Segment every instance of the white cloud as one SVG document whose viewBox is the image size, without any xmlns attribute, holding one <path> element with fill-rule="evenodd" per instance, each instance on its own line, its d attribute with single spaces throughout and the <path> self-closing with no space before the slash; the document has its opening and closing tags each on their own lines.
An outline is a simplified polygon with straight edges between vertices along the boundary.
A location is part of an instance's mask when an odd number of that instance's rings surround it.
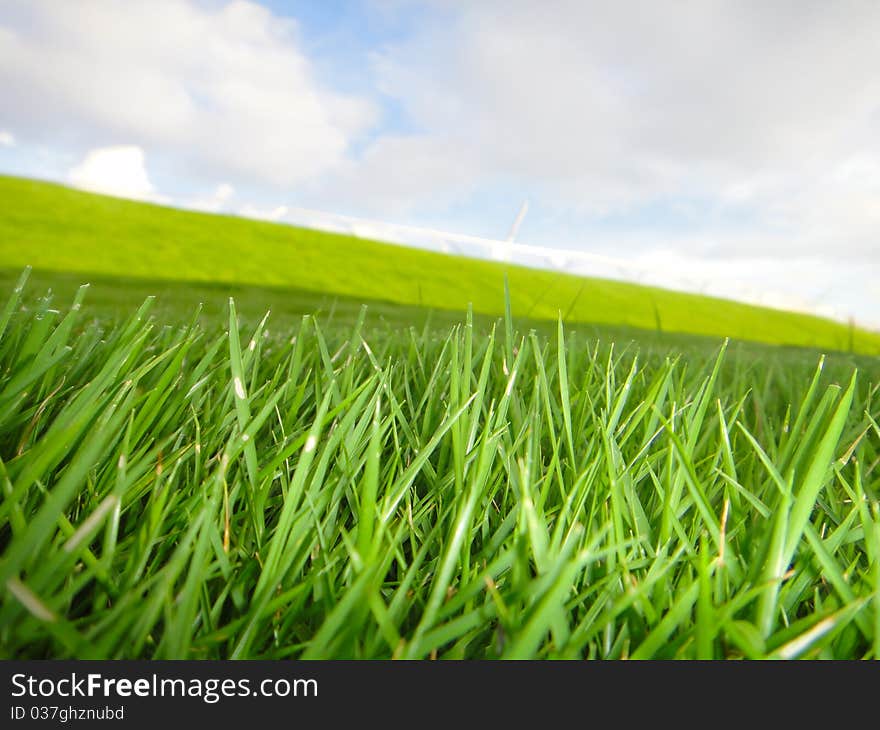
<svg viewBox="0 0 880 730">
<path fill-rule="evenodd" d="M 12 147 L 16 145 L 15 138 L 12 133 L 5 130 L 0 130 L 0 147 Z"/>
<path fill-rule="evenodd" d="M 118 146 L 91 150 L 83 161 L 69 172 L 69 181 L 77 187 L 94 192 L 141 200 L 157 200 L 153 185 L 150 181 L 146 170 L 143 150 L 135 146 Z"/>
<path fill-rule="evenodd" d="M 243 217 L 274 222 L 282 221 L 288 215 L 288 210 L 287 206 L 276 206 L 272 208 L 263 208 L 248 204 L 241 207 L 236 213 Z"/>
<path fill-rule="evenodd" d="M 300 49 L 296 23 L 279 18 L 255 3 L 237 0 L 219 5 L 186 0 L 152 0 L 148 3 L 84 0 L 63 4 L 52 0 L 9 0 L 0 11 L 0 86 L 3 90 L 5 112 L 14 128 L 25 129 L 37 140 L 97 146 L 112 141 L 134 142 L 149 152 L 173 158 L 177 169 L 209 179 L 222 176 L 287 186 L 327 172 L 344 160 L 350 141 L 374 121 L 374 107 L 358 98 L 325 90 L 316 81 L 308 60 Z"/>
<path fill-rule="evenodd" d="M 710 229 L 726 230 L 730 218 L 747 219 L 753 228 L 784 233 L 773 240 L 780 255 L 836 251 L 863 258 L 874 255 L 880 199 L 880 48 L 875 31 L 880 25 L 880 4 L 851 2 L 831 4 L 710 2 L 658 3 L 605 3 L 564 0 L 550 4 L 523 0 L 485 0 L 479 3 L 458 2 L 451 22 L 432 26 L 376 57 L 383 92 L 402 101 L 417 132 L 405 143 L 380 139 L 364 158 L 370 174 L 368 195 L 379 201 L 387 194 L 397 208 L 430 206 L 431 192 L 441 201 L 463 189 L 484 188 L 500 180 L 527 188 L 541 210 L 583 222 L 611 215 L 638 214 L 643 207 L 693 201 L 704 208 L 699 214 Z M 449 174 L 420 176 L 407 166 L 416 145 L 420 168 L 444 170 Z M 745 247 L 728 253 L 750 255 L 756 252 Z"/>
<path fill-rule="evenodd" d="M 235 191 L 232 185 L 228 183 L 220 183 L 209 196 L 197 198 L 190 202 L 185 202 L 183 206 L 189 208 L 205 212 L 218 213 L 226 210 L 228 205 L 235 195 Z"/>
<path fill-rule="evenodd" d="M 880 328 L 880 294 L 872 284 L 875 277 L 870 269 L 859 262 L 839 261 L 832 265 L 823 257 L 811 255 L 790 258 L 737 254 L 707 259 L 684 255 L 675 250 L 659 248 L 632 257 L 631 264 L 643 273 L 640 282 L 744 301 L 765 306 L 812 313 L 843 320 L 857 312 L 863 325 Z"/>
<path fill-rule="evenodd" d="M 361 209 L 376 211 L 384 217 L 393 218 L 407 215 L 413 207 L 441 209 L 456 201 L 466 200 L 484 180 L 480 177 L 487 171 L 480 167 L 476 157 L 469 157 L 461 141 L 450 140 L 440 135 L 389 135 L 382 136 L 369 146 L 358 160 L 348 162 L 338 168 L 330 179 L 323 183 L 324 198 L 329 208 L 335 201 Z"/>
</svg>

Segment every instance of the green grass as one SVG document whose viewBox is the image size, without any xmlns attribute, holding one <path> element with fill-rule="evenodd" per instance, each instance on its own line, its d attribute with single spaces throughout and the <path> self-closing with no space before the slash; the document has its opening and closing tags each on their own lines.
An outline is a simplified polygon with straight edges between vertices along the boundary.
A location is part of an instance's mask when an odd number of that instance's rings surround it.
<svg viewBox="0 0 880 730">
<path fill-rule="evenodd" d="M 276 300 L 285 290 L 308 311 L 335 297 L 350 302 L 390 303 L 463 313 L 470 303 L 477 314 L 500 316 L 505 273 L 508 277 L 514 316 L 555 321 L 561 312 L 565 322 L 586 322 L 602 325 L 704 335 L 877 354 L 880 350 L 880 335 L 811 316 L 756 307 L 730 301 L 605 280 L 585 278 L 451 256 L 343 236 L 226 216 L 206 215 L 89 194 L 46 183 L 0 176 L 0 269 L 16 272 L 29 265 L 39 272 L 71 272 L 82 275 L 200 283 L 274 288 Z"/>
<path fill-rule="evenodd" d="M 62 301 L 16 291 L 0 314 L 0 652 L 4 657 L 261 658 L 317 657 L 484 658 L 880 658 L 880 365 L 875 358 L 719 343 L 701 339 L 654 338 L 624 345 L 563 322 L 531 331 L 513 318 L 426 322 L 411 328 L 381 317 L 335 317 L 331 311 L 278 324 L 259 309 L 204 314 L 145 305 L 125 316 L 80 305 L 86 290 Z M 86 196 L 93 206 L 129 205 Z M 268 226 L 266 236 L 298 235 Z"/>
</svg>

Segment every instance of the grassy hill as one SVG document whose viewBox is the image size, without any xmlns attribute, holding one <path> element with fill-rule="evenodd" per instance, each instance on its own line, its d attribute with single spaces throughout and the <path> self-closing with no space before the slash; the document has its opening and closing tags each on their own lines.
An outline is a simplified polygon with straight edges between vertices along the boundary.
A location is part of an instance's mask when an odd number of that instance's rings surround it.
<svg viewBox="0 0 880 730">
<path fill-rule="evenodd" d="M 560 312 L 568 322 L 584 322 L 753 340 L 761 342 L 844 350 L 872 354 L 880 352 L 880 336 L 813 316 L 768 309 L 725 300 L 612 281 L 588 278 L 445 255 L 340 235 L 234 217 L 196 213 L 91 194 L 48 183 L 0 176 L 0 268 L 12 273 L 29 264 L 38 272 L 61 272 L 108 277 L 254 286 L 296 290 L 299 298 L 320 300 L 331 294 L 350 299 L 461 311 L 471 302 L 475 312 L 490 315 L 502 314 L 504 274 L 509 277 L 513 315 L 535 319 L 556 319 Z"/>
<path fill-rule="evenodd" d="M 510 267 L 514 314 L 500 319 L 504 267 L 281 226 L 188 213 L 79 193 L 55 186 L 0 177 L 0 657 L 12 659 L 362 659 L 880 658 L 880 357 L 839 351 L 822 358 L 813 350 L 656 331 L 655 306 L 665 328 L 878 352 L 877 337 L 826 321 L 704 298 Z M 469 300 L 486 315 L 461 315 Z M 568 322 L 539 321 L 559 310 Z"/>
</svg>

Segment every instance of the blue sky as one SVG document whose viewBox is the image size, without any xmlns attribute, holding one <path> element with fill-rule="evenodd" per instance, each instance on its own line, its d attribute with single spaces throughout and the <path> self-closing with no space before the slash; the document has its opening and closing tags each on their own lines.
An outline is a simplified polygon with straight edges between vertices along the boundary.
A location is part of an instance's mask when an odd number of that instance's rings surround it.
<svg viewBox="0 0 880 730">
<path fill-rule="evenodd" d="M 209 0 L 4 0 L 0 10 L 0 171 L 56 180 L 88 189 L 182 206 L 297 222 L 296 208 L 496 238 L 505 236 L 524 199 L 530 206 L 517 241 L 617 257 L 651 282 L 845 317 L 880 327 L 880 43 L 880 4 L 866 3 L 687 1 L 670 6 L 658 3 L 506 0 L 361 0 L 356 2 Z"/>
</svg>

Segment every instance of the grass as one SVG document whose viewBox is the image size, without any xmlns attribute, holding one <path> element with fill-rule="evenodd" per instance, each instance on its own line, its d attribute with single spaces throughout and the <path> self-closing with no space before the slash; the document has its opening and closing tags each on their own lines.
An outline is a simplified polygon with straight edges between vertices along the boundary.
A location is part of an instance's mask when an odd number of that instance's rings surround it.
<svg viewBox="0 0 880 730">
<path fill-rule="evenodd" d="M 523 320 L 472 317 L 408 327 L 376 317 L 305 316 L 294 326 L 229 303 L 222 315 L 156 309 L 151 299 L 125 317 L 90 308 L 85 288 L 62 302 L 17 286 L 0 315 L 0 592 L 0 652 L 4 657 L 253 658 L 880 658 L 880 364 L 873 358 L 670 338 L 617 344 L 569 323 L 523 329 Z M 89 205 L 130 205 L 86 196 Z"/>
<path fill-rule="evenodd" d="M 685 333 L 876 354 L 880 353 L 880 335 L 808 315 L 767 309 L 729 301 L 612 281 L 586 278 L 451 256 L 316 231 L 225 216 L 201 214 L 84 193 L 53 184 L 0 176 L 0 268 L 16 274 L 26 265 L 45 275 L 61 272 L 97 277 L 237 287 L 263 287 L 275 299 L 283 299 L 285 291 L 308 312 L 330 299 L 359 304 L 368 300 L 381 310 L 392 304 L 452 311 L 459 317 L 471 304 L 476 315 L 501 316 L 505 274 L 509 280 L 512 309 L 521 317 L 554 322 L 560 313 L 566 322 L 587 322 L 598 325 Z"/>
</svg>

